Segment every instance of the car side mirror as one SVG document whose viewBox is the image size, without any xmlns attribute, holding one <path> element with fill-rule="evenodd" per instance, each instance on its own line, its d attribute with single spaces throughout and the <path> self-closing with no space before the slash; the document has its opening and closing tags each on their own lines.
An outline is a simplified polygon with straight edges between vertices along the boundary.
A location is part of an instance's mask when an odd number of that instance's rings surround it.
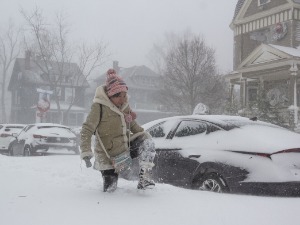
<svg viewBox="0 0 300 225">
<path fill-rule="evenodd" d="M 18 135 L 18 133 L 12 133 L 12 136 L 16 138 Z"/>
</svg>

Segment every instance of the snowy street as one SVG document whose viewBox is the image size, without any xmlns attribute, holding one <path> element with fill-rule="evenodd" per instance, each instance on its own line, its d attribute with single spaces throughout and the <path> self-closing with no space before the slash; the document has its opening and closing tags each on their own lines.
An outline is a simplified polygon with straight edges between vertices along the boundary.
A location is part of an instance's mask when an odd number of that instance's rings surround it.
<svg viewBox="0 0 300 225">
<path fill-rule="evenodd" d="M 11 157 L 0 154 L 0 200 L 1 224 L 12 225 L 24 224 L 29 225 L 69 225 L 130 224 L 157 225 L 161 224 L 180 225 L 186 224 L 193 225 L 199 224 L 214 225 L 251 225 L 255 224 L 264 225 L 281 225 L 298 224 L 300 220 L 300 198 L 281 198 L 226 194 L 218 194 L 184 189 L 162 184 L 157 184 L 155 190 L 140 191 L 136 189 L 137 182 L 119 179 L 118 190 L 113 193 L 102 193 L 102 179 L 99 172 L 92 169 L 85 168 L 84 162 L 80 162 L 80 157 L 70 152 L 61 153 L 57 151 L 44 156 L 24 157 Z"/>
</svg>

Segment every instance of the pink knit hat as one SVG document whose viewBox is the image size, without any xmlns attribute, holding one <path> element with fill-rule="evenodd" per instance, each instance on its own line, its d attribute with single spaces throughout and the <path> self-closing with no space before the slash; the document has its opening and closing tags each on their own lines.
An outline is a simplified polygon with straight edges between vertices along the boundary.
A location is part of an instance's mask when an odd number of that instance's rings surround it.
<svg viewBox="0 0 300 225">
<path fill-rule="evenodd" d="M 106 83 L 107 93 L 108 97 L 110 97 L 118 93 L 123 92 L 127 92 L 128 90 L 128 88 L 126 84 L 123 79 L 119 77 L 114 69 L 109 69 L 107 72 L 107 76 Z"/>
</svg>

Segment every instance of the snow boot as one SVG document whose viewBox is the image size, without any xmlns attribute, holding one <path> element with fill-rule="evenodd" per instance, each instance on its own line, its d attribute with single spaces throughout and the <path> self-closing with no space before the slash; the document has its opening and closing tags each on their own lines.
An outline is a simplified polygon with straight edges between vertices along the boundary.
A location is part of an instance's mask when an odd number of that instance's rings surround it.
<svg viewBox="0 0 300 225">
<path fill-rule="evenodd" d="M 103 192 L 114 192 L 117 188 L 118 174 L 113 172 L 115 171 L 113 170 L 103 170 L 105 171 L 101 171 L 103 180 Z"/>
<path fill-rule="evenodd" d="M 139 182 L 137 186 L 137 189 L 143 190 L 148 189 L 152 189 L 156 186 L 155 185 L 154 181 L 150 179 L 151 172 L 149 172 L 151 171 L 143 168 L 140 170 L 139 177 Z"/>
</svg>

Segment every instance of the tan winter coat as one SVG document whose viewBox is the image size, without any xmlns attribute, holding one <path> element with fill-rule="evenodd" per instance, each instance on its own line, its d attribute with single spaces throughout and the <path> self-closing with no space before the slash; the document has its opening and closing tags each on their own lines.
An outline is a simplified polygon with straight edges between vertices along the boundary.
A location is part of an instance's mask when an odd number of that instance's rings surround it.
<svg viewBox="0 0 300 225">
<path fill-rule="evenodd" d="M 94 169 L 99 170 L 104 170 L 113 169 L 111 162 L 102 148 L 104 147 L 109 155 L 113 157 L 127 150 L 128 150 L 128 144 L 129 132 L 127 129 L 129 128 L 131 132 L 130 139 L 131 139 L 144 134 L 143 129 L 134 120 L 129 124 L 125 122 L 124 114 L 130 114 L 130 109 L 129 104 L 125 103 L 123 107 L 119 109 L 111 102 L 105 92 L 105 86 L 99 86 L 96 91 L 91 110 L 85 122 L 83 123 L 81 133 L 81 156 L 82 160 L 85 156 L 95 157 Z M 96 134 L 95 138 L 94 154 L 91 149 L 91 138 L 95 131 L 97 131 L 100 137 L 102 144 L 101 144 L 98 139 Z M 100 104 L 102 104 L 102 118 L 100 122 Z"/>
</svg>

